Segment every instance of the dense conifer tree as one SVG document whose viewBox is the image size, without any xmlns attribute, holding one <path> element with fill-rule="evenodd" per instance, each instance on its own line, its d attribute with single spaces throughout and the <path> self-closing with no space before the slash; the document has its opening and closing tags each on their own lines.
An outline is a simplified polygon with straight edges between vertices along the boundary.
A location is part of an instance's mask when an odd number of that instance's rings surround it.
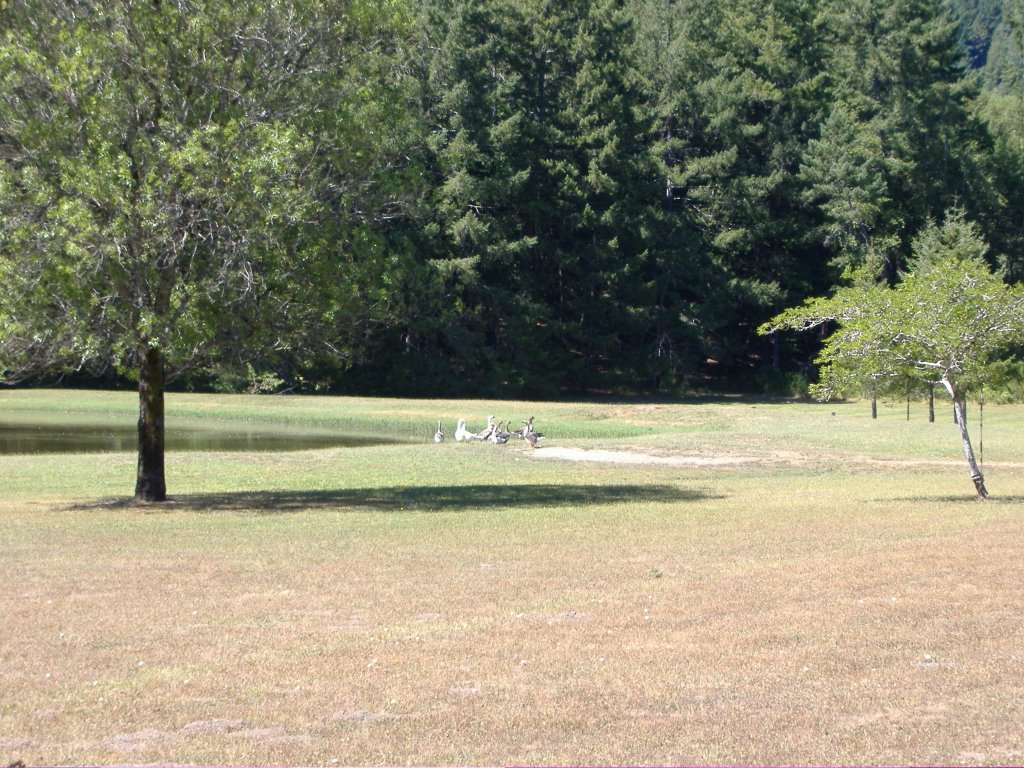
<svg viewBox="0 0 1024 768">
<path fill-rule="evenodd" d="M 462 306 L 463 352 L 478 363 L 472 373 L 514 388 L 541 392 L 562 386 L 579 390 L 590 388 L 601 374 L 637 367 L 630 354 L 637 334 L 631 301 L 645 300 L 623 276 L 641 260 L 644 247 L 641 230 L 657 181 L 646 146 L 649 135 L 630 60 L 631 25 L 620 1 L 538 3 L 490 0 L 447 4 L 447 24 L 438 34 L 437 56 L 430 66 L 432 149 L 438 179 L 434 201 L 439 267 L 462 276 L 451 299 Z"/>
<path fill-rule="evenodd" d="M 830 280 L 820 244 L 808 236 L 819 214 L 800 199 L 799 163 L 823 109 L 823 53 L 816 28 L 815 3 L 780 0 L 775 2 L 667 3 L 653 0 L 642 7 L 649 50 L 661 52 L 648 65 L 655 73 L 662 141 L 660 156 L 665 163 L 668 200 L 678 216 L 700 235 L 702 247 L 714 266 L 716 291 L 701 314 L 701 324 L 716 331 L 707 337 L 707 353 L 730 362 L 741 360 L 758 347 L 751 327 L 790 295 L 800 295 Z"/>
<path fill-rule="evenodd" d="M 828 20 L 830 58 L 828 68 L 832 75 L 831 112 L 806 157 L 804 172 L 811 199 L 817 200 L 828 219 L 827 241 L 842 264 L 860 264 L 875 258 L 879 274 L 892 282 L 908 256 L 911 237 L 931 218 L 941 217 L 952 204 L 962 205 L 972 217 L 982 220 L 992 198 L 988 180 L 980 167 L 979 156 L 986 149 L 987 135 L 969 109 L 976 92 L 964 77 L 964 59 L 956 41 L 956 25 L 937 0 L 892 0 L 883 4 L 863 0 L 829 0 L 822 9 Z"/>
<path fill-rule="evenodd" d="M 1016 281 L 1024 280 L 1024 6 L 1019 3 L 1007 3 L 993 35 L 992 44 L 981 76 L 986 89 L 979 101 L 978 112 L 994 140 L 987 157 L 996 197 L 986 220 L 986 232 L 995 252 L 1000 256 L 1009 279 Z"/>
</svg>

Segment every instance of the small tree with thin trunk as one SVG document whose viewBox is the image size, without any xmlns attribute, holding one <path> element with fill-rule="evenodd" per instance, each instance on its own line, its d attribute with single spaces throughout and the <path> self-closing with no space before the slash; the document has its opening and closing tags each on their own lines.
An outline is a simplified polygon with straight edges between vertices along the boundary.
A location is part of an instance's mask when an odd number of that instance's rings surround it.
<svg viewBox="0 0 1024 768">
<path fill-rule="evenodd" d="M 1024 342 L 1024 288 L 1008 285 L 992 271 L 984 257 L 987 247 L 974 226 L 954 212 L 943 225 L 929 224 L 914 241 L 914 256 L 907 271 L 893 287 L 875 282 L 863 272 L 852 273 L 852 282 L 829 297 L 809 299 L 804 305 L 783 312 L 758 329 L 763 335 L 785 329 L 806 330 L 828 324 L 837 328 L 827 337 L 817 361 L 822 365 L 819 382 L 811 390 L 823 400 L 863 386 L 868 381 L 905 381 L 910 377 L 940 386 L 950 395 L 970 476 L 980 498 L 987 498 L 988 492 L 971 443 L 966 415 L 966 393 L 969 388 L 984 385 L 999 367 L 994 365 L 1011 347 Z"/>
</svg>

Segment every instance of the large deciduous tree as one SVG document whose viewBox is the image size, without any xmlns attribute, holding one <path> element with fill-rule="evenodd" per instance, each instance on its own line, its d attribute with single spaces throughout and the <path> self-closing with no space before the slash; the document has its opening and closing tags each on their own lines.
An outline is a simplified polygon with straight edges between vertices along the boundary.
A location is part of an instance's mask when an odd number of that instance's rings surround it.
<svg viewBox="0 0 1024 768">
<path fill-rule="evenodd" d="M 811 299 L 801 306 L 783 312 L 759 329 L 764 334 L 786 329 L 806 330 L 823 326 L 834 328 L 826 340 L 817 362 L 821 363 L 820 380 L 814 391 L 823 399 L 864 386 L 870 379 L 883 382 L 913 378 L 943 387 L 951 398 L 969 471 L 980 498 L 989 496 L 971 442 L 966 419 L 966 391 L 981 385 L 994 374 L 993 363 L 1012 346 L 1024 342 L 1024 288 L 1006 285 L 999 274 L 993 273 L 985 258 L 987 247 L 974 226 L 955 213 L 941 225 L 929 223 L 913 242 L 913 255 L 907 270 L 893 287 L 874 281 L 870 275 L 862 275 L 830 297 Z"/>
<path fill-rule="evenodd" d="M 375 189 L 373 173 L 388 145 L 385 89 L 376 78 L 375 57 L 398 22 L 398 4 L 371 0 L 245 0 L 233 3 L 181 0 L 66 2 L 59 0 L 8 0 L 0 5 L 0 378 L 10 381 L 33 371 L 108 365 L 138 373 L 139 447 L 135 497 L 142 501 L 164 501 L 164 393 L 168 379 L 184 369 L 218 359 L 245 359 L 245 349 L 282 350 L 315 343 L 339 352 L 341 317 L 362 312 L 356 274 L 369 269 L 358 253 L 377 255 L 382 248 L 367 223 L 388 196 Z"/>
</svg>

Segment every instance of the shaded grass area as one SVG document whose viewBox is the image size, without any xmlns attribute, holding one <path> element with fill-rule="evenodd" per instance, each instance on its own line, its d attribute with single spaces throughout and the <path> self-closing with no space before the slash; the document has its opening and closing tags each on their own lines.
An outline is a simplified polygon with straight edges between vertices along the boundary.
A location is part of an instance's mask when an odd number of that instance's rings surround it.
<svg viewBox="0 0 1024 768">
<path fill-rule="evenodd" d="M 0 763 L 369 765 L 422 764 L 1017 764 L 1024 760 L 1024 591 L 1020 587 L 1024 474 L 1011 463 L 1021 456 L 1024 411 L 997 410 L 989 448 L 1004 460 L 988 471 L 994 499 L 978 503 L 960 466 L 864 464 L 861 456 L 946 458 L 946 449 L 927 424 L 872 420 L 856 408 L 725 403 L 674 406 L 551 404 L 537 418 L 587 431 L 587 411 L 636 434 L 628 439 L 553 436 L 553 444 L 713 456 L 731 450 L 767 460 L 721 467 L 554 462 L 516 446 L 415 444 L 254 455 L 219 453 L 175 456 L 168 466 L 172 505 L 125 504 L 135 463 L 130 454 L 0 458 L 0 608 L 5 630 L 0 636 Z M 414 412 L 486 410 L 486 403 L 365 403 Z M 780 465 L 766 459 L 795 452 L 803 458 Z"/>
<path fill-rule="evenodd" d="M 531 484 L 497 488 L 490 485 L 463 485 L 447 487 L 401 487 L 336 489 L 306 492 L 276 491 L 205 494 L 193 494 L 171 497 L 169 505 L 159 505 L 159 509 L 199 511 L 241 511 L 265 514 L 280 514 L 314 510 L 371 510 L 383 512 L 400 512 L 417 510 L 453 512 L 519 505 L 533 508 L 614 504 L 623 502 L 642 503 L 676 503 L 706 499 L 710 494 L 666 485 L 557 485 Z M 121 501 L 126 508 L 136 506 L 135 501 Z M 87 509 L 90 505 L 76 505 L 74 509 Z"/>
</svg>

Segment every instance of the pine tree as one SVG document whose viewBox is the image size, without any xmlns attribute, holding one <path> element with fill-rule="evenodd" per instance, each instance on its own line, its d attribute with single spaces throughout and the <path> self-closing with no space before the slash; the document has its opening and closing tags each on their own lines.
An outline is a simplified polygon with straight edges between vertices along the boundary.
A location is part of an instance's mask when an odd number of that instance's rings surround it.
<svg viewBox="0 0 1024 768">
<path fill-rule="evenodd" d="M 994 140 L 989 154 L 991 175 L 996 195 L 986 221 L 986 232 L 994 250 L 1000 255 L 1009 279 L 1016 281 L 1024 280 L 1024 6 L 1019 2 L 1006 3 L 994 32 L 982 77 L 985 89 L 978 103 L 978 113 Z"/>
<path fill-rule="evenodd" d="M 909 254 L 909 235 L 956 203 L 980 220 L 992 197 L 979 160 L 989 139 L 969 108 L 976 92 L 964 77 L 964 63 L 957 41 L 957 27 L 938 0 L 893 0 L 883 4 L 862 0 L 829 0 L 822 9 L 833 37 L 829 40 L 832 110 L 817 140 L 810 145 L 803 166 L 808 198 L 817 202 L 828 219 L 826 239 L 840 264 L 861 264 L 875 258 L 879 273 L 892 283 Z"/>
<path fill-rule="evenodd" d="M 788 295 L 799 296 L 831 280 L 820 244 L 809 237 L 819 214 L 800 198 L 799 164 L 807 142 L 813 137 L 823 106 L 823 52 L 816 27 L 815 4 L 790 0 L 771 2 L 730 1 L 710 4 L 700 2 L 652 3 L 645 7 L 646 17 L 662 26 L 649 28 L 648 36 L 663 53 L 656 85 L 661 126 L 661 155 L 667 175 L 667 202 L 700 238 L 715 267 L 715 297 L 700 314 L 699 323 L 709 331 L 707 353 L 734 363 L 757 349 L 751 326 L 784 303 Z M 660 29 L 670 29 L 675 39 L 662 39 Z"/>
<path fill-rule="evenodd" d="M 987 53 L 983 71 L 983 78 L 987 87 L 1004 93 L 1024 93 L 1024 7 L 1018 2 L 1009 2 L 992 32 L 991 43 Z"/>
<path fill-rule="evenodd" d="M 623 365 L 632 341 L 630 270 L 642 252 L 640 232 L 647 202 L 655 200 L 656 175 L 649 171 L 648 135 L 629 56 L 631 27 L 621 2 L 525 2 L 492 0 L 453 3 L 432 72 L 434 136 L 432 148 L 438 180 L 436 196 L 438 264 L 464 276 L 455 298 L 464 307 L 459 323 L 473 330 L 472 343 L 461 351 L 477 361 L 477 373 L 521 391 L 548 392 L 557 387 L 589 389 L 595 375 Z"/>
</svg>

